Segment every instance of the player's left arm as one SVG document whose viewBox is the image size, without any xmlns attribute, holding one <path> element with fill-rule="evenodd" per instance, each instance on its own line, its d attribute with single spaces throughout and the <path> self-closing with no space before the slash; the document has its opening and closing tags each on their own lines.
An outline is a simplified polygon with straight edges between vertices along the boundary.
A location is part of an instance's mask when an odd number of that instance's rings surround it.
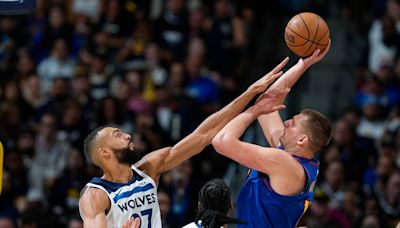
<svg viewBox="0 0 400 228">
<path fill-rule="evenodd" d="M 191 133 L 171 148 L 164 148 L 151 153 L 146 156 L 137 163 L 138 166 L 154 179 L 157 180 L 159 175 L 168 170 L 180 164 L 191 157 L 200 152 L 207 146 L 211 144 L 212 140 L 219 131 L 231 120 L 240 113 L 255 96 L 263 91 L 282 74 L 281 70 L 288 61 L 288 58 L 286 58 L 271 71 L 249 87 L 246 91 L 222 109 L 210 116 L 205 120 Z"/>
<path fill-rule="evenodd" d="M 330 48 L 331 42 L 330 39 L 328 45 L 322 53 L 318 48 L 310 57 L 304 58 L 300 58 L 298 62 L 284 73 L 278 80 L 267 89 L 271 90 L 279 88 L 284 87 L 292 88 L 297 81 L 299 80 L 306 70 L 323 59 L 326 55 Z M 284 127 L 283 122 L 278 111 L 262 115 L 258 117 L 258 121 L 269 144 L 273 147 L 277 147 L 279 144 L 279 139 L 283 133 Z"/>
<path fill-rule="evenodd" d="M 252 123 L 262 114 L 270 113 L 283 108 L 282 99 L 289 91 L 288 87 L 277 90 L 272 90 L 265 93 L 262 98 L 254 105 L 239 115 L 224 127 L 216 136 L 211 143 L 217 151 L 217 152 L 245 166 L 267 174 L 281 173 L 286 171 L 285 170 L 293 159 L 288 158 L 289 155 L 278 149 L 264 147 L 240 141 L 240 138 L 248 126 Z"/>
</svg>

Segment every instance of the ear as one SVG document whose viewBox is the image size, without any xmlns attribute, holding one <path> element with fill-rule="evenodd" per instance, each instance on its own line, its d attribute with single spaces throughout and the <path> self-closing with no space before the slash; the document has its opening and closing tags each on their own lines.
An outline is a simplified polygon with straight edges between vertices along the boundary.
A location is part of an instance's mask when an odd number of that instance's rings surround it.
<svg viewBox="0 0 400 228">
<path fill-rule="evenodd" d="M 309 140 L 308 136 L 303 134 L 304 135 L 301 135 L 297 141 L 297 144 L 300 146 L 304 146 L 308 144 Z"/>
<path fill-rule="evenodd" d="M 104 158 L 108 159 L 107 158 L 111 157 L 112 151 L 108 148 L 104 147 L 100 147 L 98 150 L 100 157 Z"/>
</svg>

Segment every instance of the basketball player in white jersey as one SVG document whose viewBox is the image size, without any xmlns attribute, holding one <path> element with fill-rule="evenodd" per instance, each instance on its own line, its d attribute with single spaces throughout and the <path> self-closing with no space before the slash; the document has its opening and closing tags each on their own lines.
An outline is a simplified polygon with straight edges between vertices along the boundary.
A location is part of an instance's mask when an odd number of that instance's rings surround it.
<svg viewBox="0 0 400 228">
<path fill-rule="evenodd" d="M 117 128 L 105 126 L 97 128 L 86 137 L 84 146 L 85 152 L 90 160 L 103 171 L 103 176 L 93 178 L 82 191 L 79 206 L 81 216 L 84 222 L 84 227 L 125 227 L 132 219 L 140 218 L 140 228 L 161 227 L 160 212 L 157 197 L 157 183 L 161 174 L 174 167 L 198 153 L 211 143 L 215 135 L 231 120 L 240 113 L 255 96 L 263 91 L 278 77 L 282 74 L 281 70 L 288 61 L 288 57 L 270 72 L 253 84 L 241 95 L 225 107 L 209 117 L 193 132 L 172 147 L 167 147 L 154 151 L 139 159 L 139 155 L 135 150 L 131 135 L 123 132 Z"/>
</svg>

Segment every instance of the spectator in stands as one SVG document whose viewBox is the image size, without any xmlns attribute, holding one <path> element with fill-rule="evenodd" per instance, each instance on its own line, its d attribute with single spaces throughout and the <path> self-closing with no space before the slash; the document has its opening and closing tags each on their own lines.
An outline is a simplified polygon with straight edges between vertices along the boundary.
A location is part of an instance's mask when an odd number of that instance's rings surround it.
<svg viewBox="0 0 400 228">
<path fill-rule="evenodd" d="M 75 63 L 74 59 L 70 58 L 69 53 L 69 49 L 66 39 L 60 38 L 55 40 L 51 52 L 50 56 L 44 59 L 38 66 L 38 73 L 41 80 L 41 85 L 43 86 L 43 90 L 46 95 L 50 94 L 51 84 L 55 78 L 60 77 L 66 78 L 68 79 L 72 79 L 76 63 Z"/>
<path fill-rule="evenodd" d="M 47 189 L 53 186 L 57 177 L 59 177 L 67 164 L 67 160 L 70 149 L 70 146 L 68 142 L 57 139 L 57 133 L 58 129 L 56 117 L 54 114 L 49 113 L 45 113 L 41 118 L 38 128 L 39 129 L 35 145 L 35 153 L 32 159 L 27 165 L 28 171 L 28 178 L 30 187 L 28 193 L 28 198 L 32 201 L 47 202 L 46 193 Z"/>
</svg>

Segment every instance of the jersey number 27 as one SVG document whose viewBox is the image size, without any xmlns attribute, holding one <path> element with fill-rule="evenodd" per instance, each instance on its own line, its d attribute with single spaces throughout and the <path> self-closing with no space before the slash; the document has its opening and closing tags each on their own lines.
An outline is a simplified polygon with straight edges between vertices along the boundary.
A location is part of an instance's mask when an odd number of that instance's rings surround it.
<svg viewBox="0 0 400 228">
<path fill-rule="evenodd" d="M 148 221 L 148 225 L 147 228 L 151 228 L 152 226 L 151 227 L 152 213 L 152 209 L 146 209 L 148 210 L 144 210 L 140 212 L 140 215 L 136 213 L 135 213 L 132 215 L 133 219 L 139 218 L 140 219 L 140 223 L 139 228 L 142 228 L 143 221 L 144 217 L 147 217 Z"/>
</svg>

